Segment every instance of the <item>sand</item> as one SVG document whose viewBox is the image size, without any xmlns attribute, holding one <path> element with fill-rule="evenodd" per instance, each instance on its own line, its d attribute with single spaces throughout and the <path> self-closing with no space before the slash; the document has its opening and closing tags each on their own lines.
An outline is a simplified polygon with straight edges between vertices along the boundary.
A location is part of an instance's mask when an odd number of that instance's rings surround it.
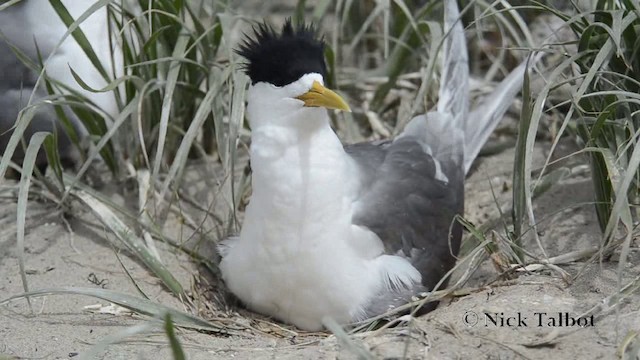
<svg viewBox="0 0 640 360">
<path fill-rule="evenodd" d="M 285 324 L 279 330 L 263 318 L 242 310 L 225 312 L 218 315 L 235 323 L 231 335 L 179 329 L 177 333 L 189 359 L 293 359 L 306 358 L 341 359 L 358 358 L 352 346 L 361 347 L 378 358 L 443 359 L 473 358 L 492 359 L 618 358 L 617 352 L 628 332 L 640 330 L 640 303 L 635 293 L 619 303 L 618 307 L 589 316 L 572 326 L 571 320 L 595 307 L 617 291 L 619 284 L 617 256 L 606 261 L 590 262 L 584 260 L 559 266 L 568 276 L 563 277 L 559 271 L 545 269 L 518 274 L 510 279 L 501 278 L 491 263 L 486 259 L 463 288 L 476 289 L 467 295 L 445 300 L 435 311 L 394 328 L 355 335 L 347 347 L 330 334 L 304 334 Z M 72 216 L 65 215 L 52 204 L 34 196 L 29 202 L 24 255 L 28 285 L 31 290 L 67 287 L 101 288 L 141 296 L 126 272 L 152 301 L 182 310 L 186 309 L 183 303 L 169 293 L 141 263 L 125 251 L 117 248 L 115 239 L 88 210 L 74 206 Z M 23 298 L 0 306 L 0 358 L 70 359 L 75 357 L 115 334 L 146 323 L 146 318 L 110 306 L 107 301 L 78 295 L 51 295 L 31 299 L 33 313 Z M 593 206 L 569 206 L 593 200 L 591 181 L 582 166 L 574 174 L 564 179 L 536 201 L 536 215 L 541 221 L 537 229 L 546 252 L 553 256 L 597 246 L 601 238 Z M 478 167 L 467 182 L 467 218 L 476 225 L 497 217 L 497 203 L 509 207 L 513 149 L 500 154 L 480 159 Z M 0 300 L 23 292 L 17 258 L 15 214 L 15 196 L 5 196 L 0 201 Z M 158 325 L 154 331 L 109 346 L 96 357 L 102 359 L 171 359 L 166 337 Z M 185 288 L 195 295 L 201 290 L 195 283 L 201 278 L 197 268 L 186 256 L 159 242 L 159 252 L 164 262 Z M 640 254 L 633 245 L 629 261 L 621 277 L 623 285 L 637 275 Z M 177 233 L 188 231 L 171 215 L 164 227 Z M 207 187 L 195 181 L 185 184 L 197 193 Z M 535 160 L 539 163 L 545 156 L 544 145 L 536 148 Z M 536 254 L 541 252 L 531 241 L 525 246 Z M 113 191 L 113 199 L 124 204 L 124 199 Z M 578 166 L 585 159 L 576 159 L 570 166 Z"/>
</svg>

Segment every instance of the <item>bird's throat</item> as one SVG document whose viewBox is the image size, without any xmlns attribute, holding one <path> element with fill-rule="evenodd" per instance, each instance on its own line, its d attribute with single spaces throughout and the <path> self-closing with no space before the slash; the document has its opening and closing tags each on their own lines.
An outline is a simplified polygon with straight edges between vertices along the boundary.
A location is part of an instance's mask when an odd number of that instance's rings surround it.
<svg viewBox="0 0 640 360">
<path fill-rule="evenodd" d="M 316 239 L 318 232 L 329 227 L 341 227 L 350 220 L 351 204 L 348 200 L 350 187 L 349 159 L 337 137 L 327 122 L 325 126 L 306 133 L 280 127 L 262 127 L 253 132 L 251 155 L 253 194 L 245 222 L 260 224 L 267 240 L 281 241 L 281 237 L 293 235 L 302 241 L 306 239 Z"/>
</svg>

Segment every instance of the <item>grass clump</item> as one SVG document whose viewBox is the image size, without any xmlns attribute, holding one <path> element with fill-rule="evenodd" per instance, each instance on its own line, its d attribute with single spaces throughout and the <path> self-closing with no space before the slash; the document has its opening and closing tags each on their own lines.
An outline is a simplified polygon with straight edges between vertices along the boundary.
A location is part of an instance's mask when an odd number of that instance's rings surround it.
<svg viewBox="0 0 640 360">
<path fill-rule="evenodd" d="M 640 182 L 638 167 L 640 157 L 636 147 L 640 133 L 640 43 L 640 9 L 636 1 L 601 1 L 597 2 L 592 14 L 581 14 L 570 26 L 579 38 L 578 51 L 582 56 L 575 61 L 583 81 L 578 90 L 581 96 L 571 105 L 579 117 L 576 131 L 586 147 L 594 147 L 599 150 L 590 152 L 592 171 L 597 204 L 596 209 L 600 226 L 608 240 L 620 220 L 631 215 L 636 219 L 638 215 L 637 209 L 634 205 L 640 203 Z"/>
<path fill-rule="evenodd" d="M 625 230 L 623 238 L 627 239 L 634 230 L 633 222 L 638 218 L 637 207 L 639 196 L 638 162 L 640 158 L 636 146 L 639 137 L 640 105 L 638 94 L 640 82 L 639 62 L 640 44 L 638 37 L 640 30 L 640 21 L 637 4 L 631 1 L 600 1 L 594 2 L 593 9 L 574 8 L 561 10 L 540 2 L 532 2 L 542 11 L 562 19 L 575 36 L 573 41 L 549 46 L 549 50 L 566 53 L 565 59 L 551 75 L 541 94 L 525 101 L 523 116 L 526 121 L 534 120 L 519 131 L 522 137 L 525 131 L 534 136 L 539 126 L 539 121 L 550 92 L 569 83 L 571 98 L 559 104 L 567 111 L 562 115 L 564 119 L 552 145 L 551 154 L 560 140 L 567 132 L 576 136 L 581 147 L 589 156 L 595 193 L 594 202 L 599 224 L 604 236 L 603 248 L 610 252 L 613 248 L 606 247 L 622 225 Z M 537 186 L 550 160 L 550 154 L 533 187 Z M 514 193 L 514 199 L 519 198 L 519 193 Z M 533 186 L 528 178 L 527 186 Z M 527 200 L 522 197 L 518 204 Z M 525 89 L 525 96 L 529 93 L 529 89 Z M 566 50 L 571 46 L 576 50 Z M 530 223 L 536 222 L 530 217 Z M 618 240 L 612 244 L 621 244 Z"/>
</svg>

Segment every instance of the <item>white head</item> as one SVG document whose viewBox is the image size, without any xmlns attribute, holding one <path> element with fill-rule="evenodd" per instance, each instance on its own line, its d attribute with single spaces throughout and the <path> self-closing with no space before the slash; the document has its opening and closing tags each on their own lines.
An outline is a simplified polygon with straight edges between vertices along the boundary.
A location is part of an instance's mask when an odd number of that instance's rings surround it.
<svg viewBox="0 0 640 360">
<path fill-rule="evenodd" d="M 321 74 L 313 73 L 304 75 L 296 81 L 281 87 L 265 82 L 260 82 L 251 86 L 248 93 L 248 101 L 247 114 L 251 125 L 254 129 L 262 125 L 275 125 L 291 127 L 306 127 L 319 125 L 327 121 L 326 108 L 342 109 L 349 111 L 348 105 L 334 92 L 324 87 L 324 80 Z"/>
<path fill-rule="evenodd" d="M 284 126 L 295 128 L 309 128 L 327 122 L 326 108 L 351 111 L 345 101 L 334 92 L 324 87 L 324 77 L 327 73 L 324 58 L 324 43 L 317 39 L 315 29 L 310 26 L 302 26 L 295 29 L 289 20 L 284 25 L 280 34 L 276 33 L 272 28 L 265 24 L 259 25 L 255 30 L 255 39 L 248 38 L 238 49 L 238 53 L 246 59 L 245 70 L 252 80 L 252 85 L 249 90 L 247 114 L 252 128 L 268 125 Z"/>
</svg>

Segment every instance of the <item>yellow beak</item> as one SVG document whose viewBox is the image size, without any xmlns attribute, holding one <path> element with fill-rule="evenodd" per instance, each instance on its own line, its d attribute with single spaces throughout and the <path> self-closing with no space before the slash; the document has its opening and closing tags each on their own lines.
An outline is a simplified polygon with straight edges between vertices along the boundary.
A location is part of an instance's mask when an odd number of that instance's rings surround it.
<svg viewBox="0 0 640 360">
<path fill-rule="evenodd" d="M 336 109 L 351 112 L 350 108 L 346 102 L 336 93 L 326 88 L 317 81 L 314 81 L 312 87 L 308 92 L 297 97 L 297 99 L 304 101 L 304 106 L 309 107 L 324 107 L 330 109 Z"/>
</svg>

